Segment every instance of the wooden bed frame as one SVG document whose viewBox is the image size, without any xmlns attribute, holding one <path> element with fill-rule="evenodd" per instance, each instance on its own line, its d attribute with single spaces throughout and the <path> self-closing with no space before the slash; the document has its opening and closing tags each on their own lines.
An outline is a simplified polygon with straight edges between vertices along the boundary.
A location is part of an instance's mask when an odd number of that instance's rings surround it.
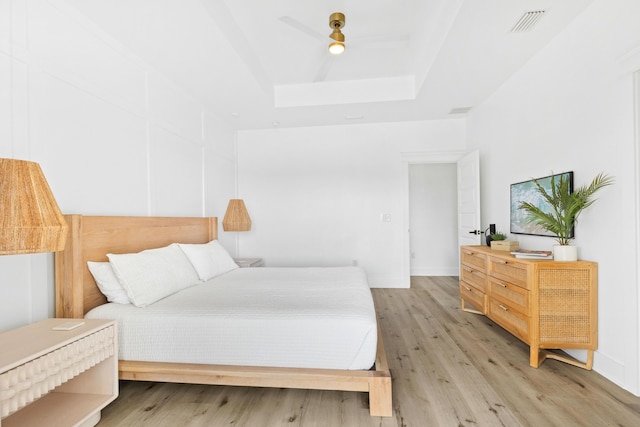
<svg viewBox="0 0 640 427">
<path fill-rule="evenodd" d="M 106 253 L 131 253 L 152 248 L 162 247 L 172 243 L 205 243 L 217 238 L 217 218 L 174 217 L 89 216 L 75 215 L 65 215 L 69 228 L 67 241 L 64 251 L 55 253 L 55 275 L 56 317 L 71 318 L 81 318 L 91 309 L 106 302 L 87 267 L 87 261 L 108 261 Z M 392 416 L 392 392 L 391 377 L 379 327 L 375 368 L 367 371 L 326 369 L 279 368 L 148 362 L 119 360 L 119 379 L 130 380 L 221 385 L 312 389 L 369 392 L 370 416 Z"/>
</svg>

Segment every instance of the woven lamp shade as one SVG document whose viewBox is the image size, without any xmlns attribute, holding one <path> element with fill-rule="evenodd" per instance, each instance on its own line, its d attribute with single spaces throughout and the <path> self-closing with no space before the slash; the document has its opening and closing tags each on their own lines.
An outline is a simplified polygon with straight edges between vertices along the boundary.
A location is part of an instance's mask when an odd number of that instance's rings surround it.
<svg viewBox="0 0 640 427">
<path fill-rule="evenodd" d="M 37 163 L 21 160 L 0 158 L 0 255 L 23 254 L 60 251 L 64 249 L 67 230 L 67 225 L 40 167 Z"/>
<path fill-rule="evenodd" d="M 222 223 L 224 231 L 247 231 L 251 230 L 251 219 L 248 213 L 245 205 L 243 199 L 231 199 L 229 203 Z"/>
</svg>

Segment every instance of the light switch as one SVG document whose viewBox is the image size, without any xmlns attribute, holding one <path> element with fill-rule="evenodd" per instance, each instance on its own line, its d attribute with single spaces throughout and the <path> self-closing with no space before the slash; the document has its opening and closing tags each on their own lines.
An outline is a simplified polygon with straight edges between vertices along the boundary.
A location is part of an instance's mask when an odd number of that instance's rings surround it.
<svg viewBox="0 0 640 427">
<path fill-rule="evenodd" d="M 391 222 L 391 214 L 387 213 L 383 213 L 382 215 L 381 213 L 381 218 L 383 222 Z"/>
</svg>

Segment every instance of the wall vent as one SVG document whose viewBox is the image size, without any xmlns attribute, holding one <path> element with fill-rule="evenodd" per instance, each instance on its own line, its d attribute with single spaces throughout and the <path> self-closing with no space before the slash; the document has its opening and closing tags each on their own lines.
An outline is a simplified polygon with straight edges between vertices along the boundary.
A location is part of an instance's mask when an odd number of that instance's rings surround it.
<svg viewBox="0 0 640 427">
<path fill-rule="evenodd" d="M 525 12 L 511 29 L 511 32 L 524 32 L 528 31 L 543 17 L 546 12 L 545 10 L 539 10 L 533 11 Z"/>
</svg>

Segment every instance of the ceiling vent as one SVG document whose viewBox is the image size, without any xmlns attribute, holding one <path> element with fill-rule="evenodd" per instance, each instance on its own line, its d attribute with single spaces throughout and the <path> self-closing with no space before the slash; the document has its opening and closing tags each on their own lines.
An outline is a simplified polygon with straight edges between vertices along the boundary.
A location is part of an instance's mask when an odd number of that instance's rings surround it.
<svg viewBox="0 0 640 427">
<path fill-rule="evenodd" d="M 449 113 L 450 114 L 464 114 L 468 113 L 471 109 L 473 107 L 455 107 L 457 108 L 452 108 Z"/>
<path fill-rule="evenodd" d="M 535 24 L 543 17 L 546 12 L 545 10 L 540 10 L 534 11 L 525 12 L 511 29 L 511 33 L 524 32 L 529 31 L 533 26 Z"/>
</svg>

